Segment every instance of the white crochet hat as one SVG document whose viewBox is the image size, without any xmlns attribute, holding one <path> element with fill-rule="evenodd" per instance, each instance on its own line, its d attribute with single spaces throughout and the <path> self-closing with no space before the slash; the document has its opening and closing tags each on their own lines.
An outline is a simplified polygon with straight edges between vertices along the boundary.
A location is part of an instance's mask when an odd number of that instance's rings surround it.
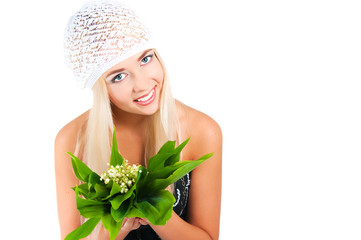
<svg viewBox="0 0 361 240">
<path fill-rule="evenodd" d="M 73 72 L 81 88 L 91 88 L 99 77 L 106 71 L 113 66 L 131 56 L 147 49 L 154 48 L 149 32 L 132 10 L 116 1 L 110 0 L 102 0 L 100 1 L 92 1 L 85 3 L 83 7 L 71 17 L 66 29 L 64 42 L 66 62 Z"/>
</svg>

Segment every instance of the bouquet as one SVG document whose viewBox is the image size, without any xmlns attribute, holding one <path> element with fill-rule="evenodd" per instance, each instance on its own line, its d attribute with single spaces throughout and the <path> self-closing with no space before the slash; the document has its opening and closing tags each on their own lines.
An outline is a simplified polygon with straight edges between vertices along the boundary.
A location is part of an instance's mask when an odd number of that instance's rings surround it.
<svg viewBox="0 0 361 240">
<path fill-rule="evenodd" d="M 68 152 L 71 157 L 72 164 L 75 175 L 83 183 L 72 188 L 76 194 L 76 200 L 77 208 L 81 215 L 88 220 L 72 232 L 67 235 L 65 240 L 79 239 L 84 238 L 89 235 L 100 221 L 109 233 L 111 240 L 114 240 L 120 230 L 124 217 L 131 218 L 137 217 L 142 218 L 147 218 L 150 223 L 156 225 L 164 225 L 171 217 L 175 200 L 174 195 L 165 189 L 171 184 L 175 182 L 209 158 L 214 154 L 207 154 L 196 160 L 179 161 L 180 153 L 190 139 L 188 139 L 175 148 L 175 141 L 168 141 L 161 148 L 158 153 L 149 159 L 147 168 L 139 165 L 129 165 L 127 161 L 119 153 L 117 146 L 116 136 L 114 130 L 113 135 L 112 147 L 109 167 L 107 171 L 100 176 L 89 168 L 80 160 L 75 156 Z"/>
</svg>

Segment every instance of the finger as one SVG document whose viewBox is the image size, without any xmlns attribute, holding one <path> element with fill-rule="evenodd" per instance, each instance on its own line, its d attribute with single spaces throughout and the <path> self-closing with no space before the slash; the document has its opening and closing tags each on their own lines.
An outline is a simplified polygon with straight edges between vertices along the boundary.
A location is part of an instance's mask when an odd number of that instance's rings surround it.
<svg viewBox="0 0 361 240">
<path fill-rule="evenodd" d="M 124 218 L 122 224 L 122 228 L 123 228 L 128 219 L 129 218 Z"/>
<path fill-rule="evenodd" d="M 125 229 L 129 230 L 132 229 L 134 222 L 134 218 L 124 218 L 123 223 L 123 224 L 122 228 Z"/>
<path fill-rule="evenodd" d="M 135 221 L 134 222 L 132 230 L 133 229 L 138 229 L 140 226 L 141 225 L 139 221 L 137 220 Z"/>
<path fill-rule="evenodd" d="M 141 219 L 140 217 L 139 222 L 141 225 L 146 225 L 150 224 L 148 220 L 146 219 Z"/>
<path fill-rule="evenodd" d="M 128 231 L 136 229 L 140 227 L 140 224 L 137 218 L 128 218 L 124 224 L 122 228 L 126 230 L 130 230 Z"/>
</svg>

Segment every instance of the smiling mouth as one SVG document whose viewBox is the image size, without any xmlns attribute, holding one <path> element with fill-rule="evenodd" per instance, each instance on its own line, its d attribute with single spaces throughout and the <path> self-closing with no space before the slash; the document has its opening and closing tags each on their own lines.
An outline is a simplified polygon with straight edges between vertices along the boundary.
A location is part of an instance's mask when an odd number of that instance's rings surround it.
<svg viewBox="0 0 361 240">
<path fill-rule="evenodd" d="M 155 86 L 148 94 L 143 96 L 139 98 L 134 100 L 134 102 L 135 102 L 141 105 L 147 105 L 153 102 L 155 98 Z"/>
</svg>

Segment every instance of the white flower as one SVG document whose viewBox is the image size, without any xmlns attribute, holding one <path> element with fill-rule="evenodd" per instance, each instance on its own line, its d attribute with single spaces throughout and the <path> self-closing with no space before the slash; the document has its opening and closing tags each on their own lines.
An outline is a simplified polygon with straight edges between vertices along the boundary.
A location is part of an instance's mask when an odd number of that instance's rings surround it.
<svg viewBox="0 0 361 240">
<path fill-rule="evenodd" d="M 123 164 L 114 166 L 108 164 L 108 167 L 109 166 L 107 171 L 101 174 L 100 180 L 104 181 L 107 185 L 112 179 L 115 183 L 119 184 L 121 191 L 121 193 L 126 193 L 135 183 L 137 178 L 138 172 L 142 172 L 139 170 L 139 166 L 135 165 L 136 164 L 130 165 L 128 164 L 128 160 L 125 160 Z"/>
</svg>

